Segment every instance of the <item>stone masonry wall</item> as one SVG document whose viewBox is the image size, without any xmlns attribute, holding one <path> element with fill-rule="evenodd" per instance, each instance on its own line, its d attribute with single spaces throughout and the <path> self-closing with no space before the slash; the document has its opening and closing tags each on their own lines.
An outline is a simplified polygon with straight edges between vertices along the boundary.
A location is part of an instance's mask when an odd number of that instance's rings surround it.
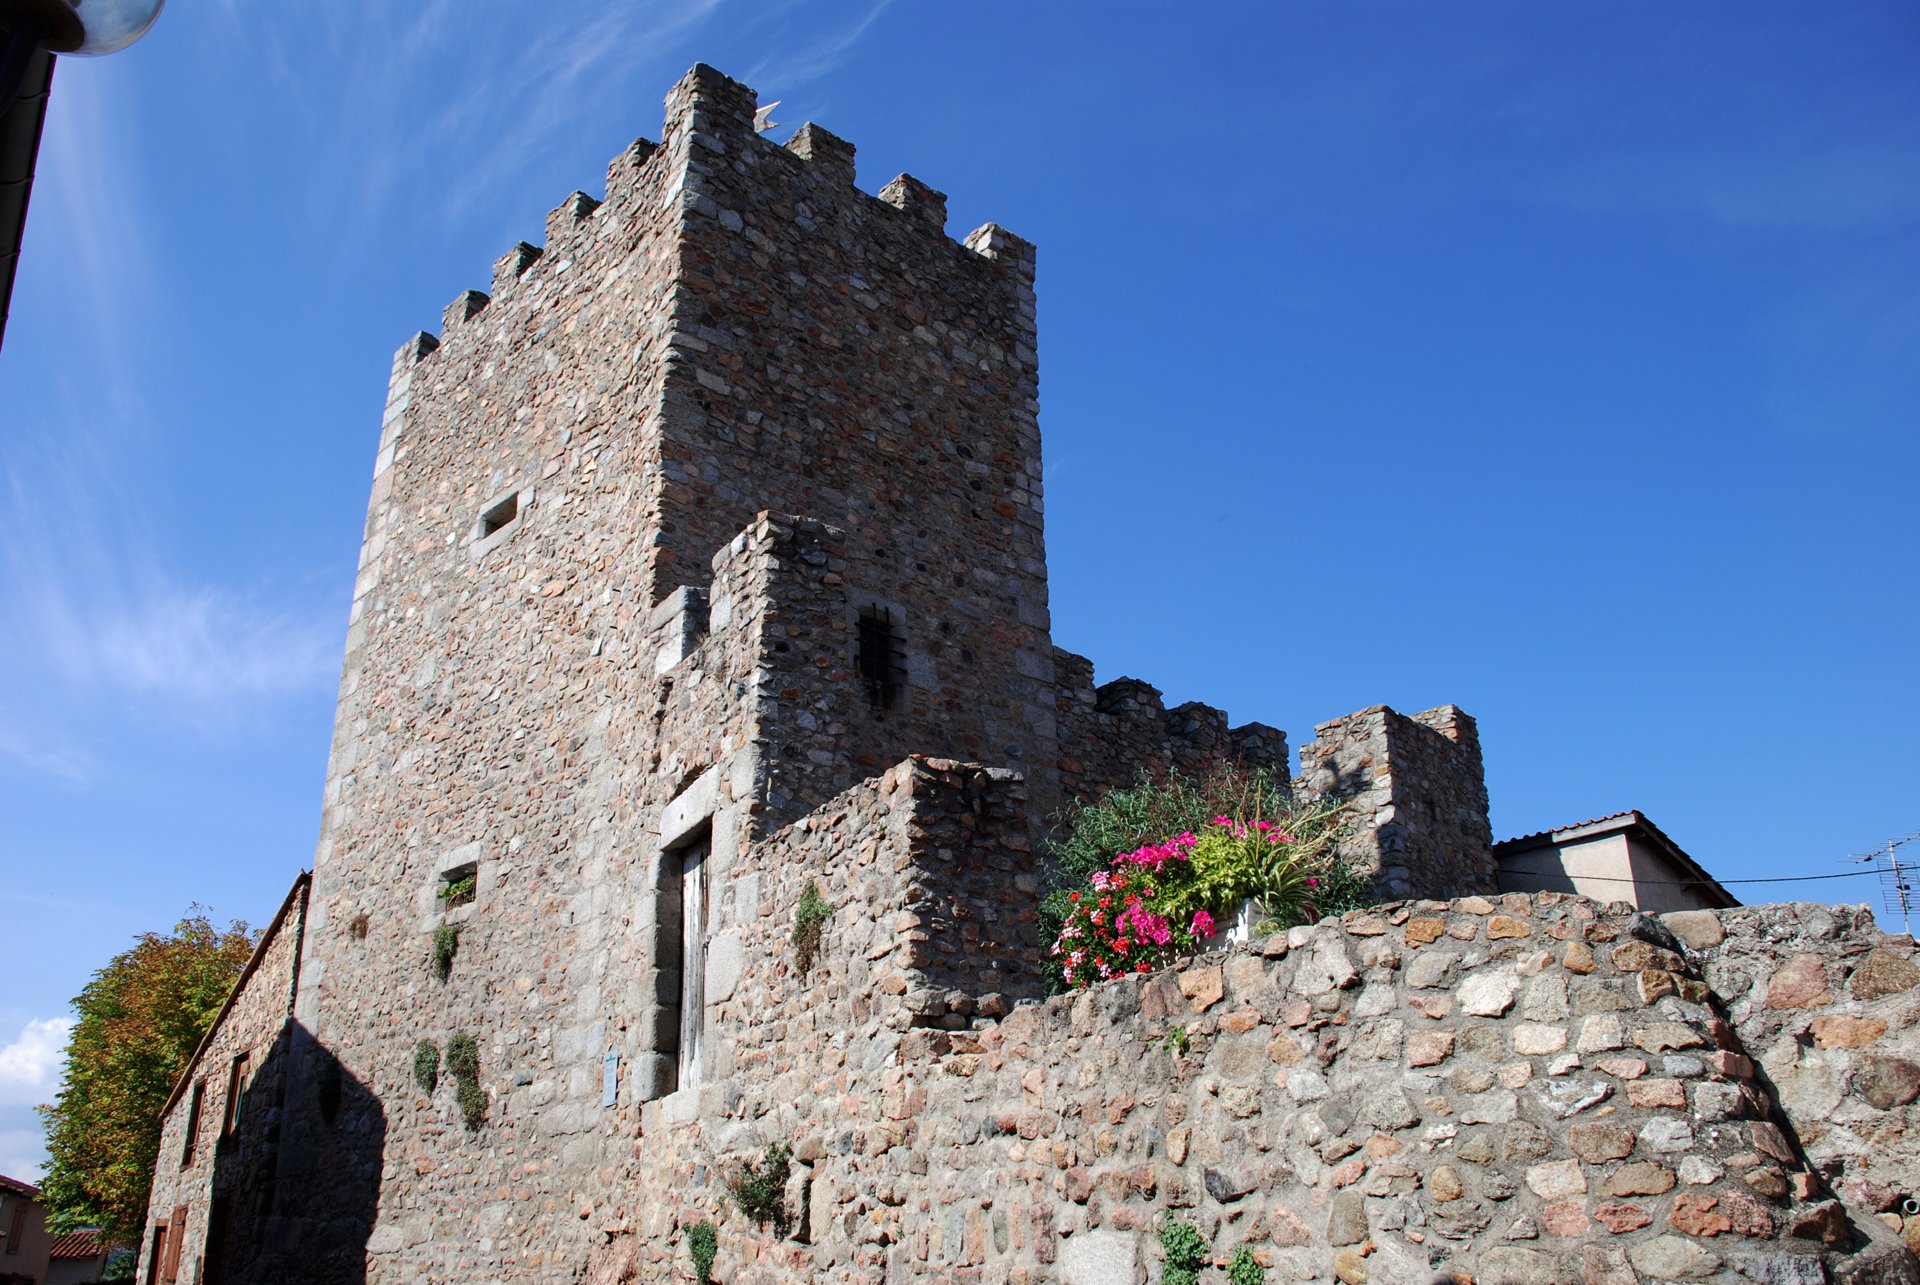
<svg viewBox="0 0 1920 1285">
<path fill-rule="evenodd" d="M 741 1285 L 821 1279 L 1042 1282 L 1130 1285 L 1157 1278 L 1155 1230 L 1168 1215 L 1194 1221 L 1220 1261 L 1245 1244 L 1279 1281 L 1630 1285 L 1638 1281 L 1888 1282 L 1920 1280 L 1918 1266 L 1879 1223 L 1850 1218 L 1796 1148 L 1793 1131 L 1706 985 L 1654 921 L 1550 893 L 1389 905 L 1287 933 L 1245 950 L 974 1020 L 964 1029 L 929 1029 L 886 1017 L 887 1000 L 909 986 L 864 962 L 896 955 L 885 919 L 868 913 L 834 929 L 821 968 L 850 1010 L 787 988 L 756 1001 L 751 961 L 731 1002 L 761 1006 L 761 1031 L 692 1123 L 642 1137 L 646 1162 L 663 1181 L 594 1261 L 594 1280 L 674 1279 L 686 1262 L 679 1227 L 703 1217 L 720 1224 L 720 1278 Z M 783 1239 L 746 1221 L 718 1186 L 728 1168 L 778 1140 L 794 1144 L 793 1233 Z M 838 854 L 827 867 L 885 868 L 873 827 L 836 812 L 805 846 Z"/>
<path fill-rule="evenodd" d="M 1911 939 L 1879 932 L 1867 908 L 1800 903 L 1663 915 L 1722 1003 L 1748 1054 L 1791 1122 L 1791 1132 L 1811 1163 L 1858 1217 L 1872 1217 L 1904 1235 L 1907 1244 L 1920 1253 L 1920 1206 L 1906 1206 L 1920 1194 L 1920 962 Z"/>
<path fill-rule="evenodd" d="M 945 235 L 945 196 L 904 175 L 871 197 L 854 186 L 854 146 L 810 125 L 785 149 L 753 132 L 754 92 L 708 69 L 696 67 L 669 98 L 664 150 L 685 149 L 666 372 L 657 438 L 663 481 L 656 494 L 656 596 L 698 579 L 711 553 L 765 509 L 829 523 L 851 536 L 843 546 L 855 608 L 882 607 L 901 629 L 914 679 L 907 716 L 922 740 L 876 760 L 873 771 L 910 750 L 1020 767 L 1043 795 L 1052 792 L 1054 721 L 1038 421 L 1033 246 L 989 224 L 958 243 Z"/>
<path fill-rule="evenodd" d="M 1353 824 L 1343 854 L 1360 869 L 1373 872 L 1377 894 L 1384 898 L 1494 893 L 1497 888 L 1483 764 L 1475 720 L 1449 704 L 1410 717 L 1380 705 L 1316 726 L 1316 740 L 1301 748 L 1300 786 L 1309 794 L 1351 800 Z"/>
<path fill-rule="evenodd" d="M 145 1226 L 150 1230 L 173 1220 L 176 1208 L 189 1211 L 180 1253 L 182 1280 L 199 1280 L 207 1258 L 209 1221 L 217 1199 L 229 1212 L 229 1222 L 250 1232 L 225 1243 L 228 1269 L 243 1274 L 270 1246 L 264 1243 L 274 1199 L 289 1061 L 289 1027 L 298 976 L 301 939 L 306 923 L 309 881 L 303 873 L 268 929 L 229 1001 L 180 1080 L 162 1121 L 159 1155 Z M 238 1102 L 229 1102 L 236 1058 L 249 1059 Z M 189 1129 L 195 1135 L 190 1157 L 183 1163 Z M 151 1258 L 143 1251 L 139 1267 L 143 1279 Z"/>
</svg>

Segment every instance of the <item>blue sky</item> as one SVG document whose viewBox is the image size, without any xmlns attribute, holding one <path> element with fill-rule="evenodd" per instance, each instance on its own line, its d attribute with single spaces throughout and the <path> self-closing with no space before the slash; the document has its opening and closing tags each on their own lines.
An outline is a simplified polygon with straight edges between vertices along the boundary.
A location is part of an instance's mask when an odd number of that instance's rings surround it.
<svg viewBox="0 0 1920 1285">
<path fill-rule="evenodd" d="M 1410 711 L 1453 700 L 1480 718 L 1500 837 L 1637 806 L 1724 879 L 1841 872 L 1840 858 L 1920 827 L 1920 686 L 1913 677 L 1920 319 L 1920 10 L 1910 4 L 1284 3 L 576 3 L 177 0 L 143 42 L 109 59 L 61 62 L 0 370 L 0 877 L 0 1171 L 28 1177 L 40 1154 L 29 1104 L 51 1093 L 66 1006 L 96 967 L 194 902 L 262 924 L 312 854 L 344 625 L 390 356 L 577 187 L 598 194 L 606 162 L 636 135 L 657 136 L 664 92 L 690 63 L 706 60 L 783 102 L 777 138 L 811 118 L 856 143 L 868 191 L 905 169 L 949 194 L 953 234 L 993 219 L 1039 242 L 1043 407 L 1056 640 L 1099 666 L 1309 738 L 1313 723 L 1379 702 Z M 1750 898 L 1874 899 L 1871 879 L 1744 889 Z"/>
</svg>

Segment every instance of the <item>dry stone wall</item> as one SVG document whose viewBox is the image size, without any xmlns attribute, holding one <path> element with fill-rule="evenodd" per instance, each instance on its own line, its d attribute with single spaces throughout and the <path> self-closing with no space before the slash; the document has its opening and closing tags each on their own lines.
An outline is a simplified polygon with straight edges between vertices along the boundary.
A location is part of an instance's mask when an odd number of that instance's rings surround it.
<svg viewBox="0 0 1920 1285">
<path fill-rule="evenodd" d="M 1881 933 L 1867 908 L 1798 903 L 1664 915 L 1725 1008 L 1756 1068 L 1756 1075 L 1778 1100 L 1807 1159 L 1857 1216 L 1875 1218 L 1920 1253 L 1920 1050 L 1920 962 L 1910 938 Z"/>
<path fill-rule="evenodd" d="M 698 1217 L 719 1221 L 722 1278 L 743 1285 L 817 1279 L 1043 1282 L 1126 1285 L 1157 1279 L 1156 1229 L 1170 1216 L 1193 1222 L 1219 1261 L 1246 1245 L 1274 1280 L 1622 1285 L 1652 1281 L 1907 1282 L 1920 1271 L 1884 1225 L 1837 1201 L 1710 988 L 1664 928 L 1630 911 L 1548 894 L 1393 904 L 1285 933 L 1255 947 L 938 1030 L 887 1018 L 884 998 L 835 1021 L 830 1001 L 793 994 L 696 1123 L 643 1143 L 671 1155 L 672 1193 L 656 1192 L 644 1234 L 617 1237 L 596 1261 L 595 1279 L 671 1279 L 683 1252 L 675 1231 Z M 793 1143 L 793 1235 L 753 1227 L 718 1188 L 727 1169 L 775 1140 Z M 897 953 L 884 919 L 867 913 L 830 942 L 824 970 L 836 987 L 871 982 L 875 1000 L 908 985 L 861 962 Z M 881 858 L 875 827 L 842 812 L 811 839 L 861 869 Z"/>
</svg>

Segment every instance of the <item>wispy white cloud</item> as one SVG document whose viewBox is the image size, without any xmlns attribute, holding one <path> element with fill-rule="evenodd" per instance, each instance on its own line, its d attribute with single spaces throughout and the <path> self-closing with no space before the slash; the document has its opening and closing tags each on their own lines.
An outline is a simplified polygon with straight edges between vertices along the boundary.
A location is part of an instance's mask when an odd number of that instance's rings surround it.
<svg viewBox="0 0 1920 1285">
<path fill-rule="evenodd" d="M 0 1106 L 32 1106 L 52 1101 L 62 1077 L 67 1041 L 74 1025 L 72 1019 L 59 1017 L 27 1021 L 13 1040 L 0 1049 Z"/>
<path fill-rule="evenodd" d="M 28 1124 L 32 1117 L 23 1110 L 0 1110 L 0 1174 L 27 1182 L 38 1182 L 47 1158 L 42 1130 L 35 1124 Z M 20 1127 L 11 1127 L 17 1118 L 21 1122 Z"/>
<path fill-rule="evenodd" d="M 1575 163 L 1546 182 L 1544 195 L 1586 213 L 1696 217 L 1731 227 L 1874 233 L 1901 227 L 1920 217 L 1920 157 L 1904 146 L 1837 148 L 1796 147 L 1784 139 L 1778 152 L 1763 159 L 1753 153 L 1667 147 L 1596 155 Z"/>
<path fill-rule="evenodd" d="M 92 757 L 83 750 L 66 743 L 62 732 L 57 729 L 42 727 L 30 727 L 23 721 L 17 722 L 0 714 L 0 760 L 38 776 L 49 777 L 71 784 L 81 784 L 89 778 L 93 764 Z"/>
<path fill-rule="evenodd" d="M 104 389 L 108 405 L 122 418 L 141 415 L 145 403 L 128 361 L 138 342 L 137 329 L 155 313 L 156 283 L 153 249 L 138 213 L 143 206 L 133 188 L 139 181 L 126 122 L 135 118 L 124 100 L 123 79 L 79 60 L 61 61 L 56 88 L 58 110 L 49 112 L 35 186 L 31 252 L 37 260 L 62 264 L 63 275 L 72 282 L 70 305 L 84 310 L 89 336 L 88 350 L 72 363 L 72 376 L 94 382 L 93 403 Z"/>
<path fill-rule="evenodd" d="M 835 71 L 890 6 L 892 0 L 877 0 L 855 20 L 763 58 L 750 69 L 745 78 L 750 83 L 778 94 L 816 82 Z"/>
<path fill-rule="evenodd" d="M 216 586 L 178 584 L 149 573 L 115 601 L 43 594 L 41 622 L 47 642 L 67 673 L 76 680 L 107 683 L 133 693 L 156 696 L 216 714 L 253 699 L 280 697 L 322 686 L 337 670 L 340 641 L 332 622 Z"/>
<path fill-rule="evenodd" d="M 675 0 L 671 3 L 632 3 L 613 5 L 575 22 L 550 24 L 537 38 L 514 46 L 510 55 L 485 78 L 474 78 L 468 93 L 441 112 L 424 135 L 432 147 L 446 149 L 453 140 L 472 142 L 485 135 L 487 165 L 466 167 L 466 182 L 446 193 L 447 215 L 456 217 L 494 193 L 511 186 L 539 152 L 550 146 L 567 126 L 592 114 L 629 73 L 635 49 L 660 57 L 695 33 L 719 7 L 722 0 Z"/>
<path fill-rule="evenodd" d="M 0 589 L 13 608 L 0 628 L 0 651 L 17 686 L 0 727 L 0 758 L 69 780 L 85 772 L 87 759 L 53 719 L 78 698 L 102 695 L 149 700 L 173 718 L 207 729 L 243 720 L 266 702 L 323 688 L 337 678 L 341 628 L 335 601 L 271 589 L 241 589 L 180 575 L 157 552 L 162 542 L 137 501 L 137 489 L 98 445 L 76 440 L 46 448 L 38 458 L 0 457 L 0 493 L 14 519 L 14 534 L 0 558 Z M 63 688 L 62 700 L 43 700 L 21 680 L 28 675 Z"/>
</svg>

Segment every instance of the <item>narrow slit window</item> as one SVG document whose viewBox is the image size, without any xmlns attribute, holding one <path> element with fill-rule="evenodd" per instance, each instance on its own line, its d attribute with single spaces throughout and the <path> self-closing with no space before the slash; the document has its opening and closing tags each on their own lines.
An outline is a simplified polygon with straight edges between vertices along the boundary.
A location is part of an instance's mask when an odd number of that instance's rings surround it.
<svg viewBox="0 0 1920 1285">
<path fill-rule="evenodd" d="M 239 1125 L 247 1089 L 250 1055 L 244 1052 L 234 1058 L 231 1067 L 221 1134 L 223 1140 L 231 1137 Z"/>
<path fill-rule="evenodd" d="M 519 494 L 514 492 L 490 506 L 480 515 L 474 530 L 473 539 L 477 541 L 486 539 L 503 530 L 518 518 Z"/>
<path fill-rule="evenodd" d="M 898 709 L 905 679 L 905 643 L 903 633 L 889 608 L 874 606 L 862 610 L 858 619 L 856 668 L 870 707 L 878 711 Z"/>
<path fill-rule="evenodd" d="M 190 1096 L 184 1131 L 185 1135 L 181 1161 L 182 1168 L 190 1166 L 194 1160 L 197 1138 L 204 1101 L 206 1081 L 202 1080 L 195 1083 Z"/>
<path fill-rule="evenodd" d="M 704 836 L 679 850 L 680 938 L 679 1034 L 677 1056 L 677 1088 L 687 1089 L 700 1083 L 704 1020 L 704 982 L 707 948 L 706 919 L 708 838 Z"/>
</svg>

